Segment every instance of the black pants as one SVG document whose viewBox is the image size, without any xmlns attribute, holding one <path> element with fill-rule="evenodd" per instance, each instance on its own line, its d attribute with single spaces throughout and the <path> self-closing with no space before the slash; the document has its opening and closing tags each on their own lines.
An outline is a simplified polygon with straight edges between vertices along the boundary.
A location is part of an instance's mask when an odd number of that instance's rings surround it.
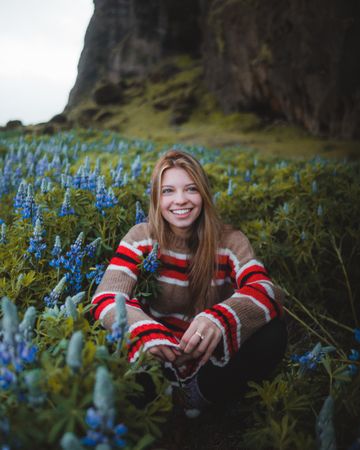
<svg viewBox="0 0 360 450">
<path fill-rule="evenodd" d="M 210 361 L 200 369 L 198 373 L 198 384 L 201 392 L 206 399 L 214 403 L 218 403 L 240 398 L 247 389 L 247 382 L 252 381 L 259 382 L 269 377 L 284 355 L 287 343 L 287 330 L 284 321 L 276 318 L 261 328 L 242 344 L 238 352 L 234 355 L 226 366 L 222 367 L 214 366 Z M 131 401 L 138 407 L 142 407 L 152 400 L 156 397 L 156 390 L 151 378 L 146 372 L 137 375 L 137 382 L 141 384 L 144 388 L 144 396 L 131 398 Z"/>
<path fill-rule="evenodd" d="M 201 392 L 206 399 L 215 403 L 238 398 L 243 395 L 247 388 L 247 382 L 252 381 L 259 382 L 269 377 L 284 355 L 287 343 L 287 331 L 286 326 L 283 320 L 276 318 L 261 328 L 242 344 L 238 352 L 234 355 L 226 366 L 222 367 L 214 366 L 211 362 L 203 366 L 198 373 L 198 384 Z"/>
</svg>

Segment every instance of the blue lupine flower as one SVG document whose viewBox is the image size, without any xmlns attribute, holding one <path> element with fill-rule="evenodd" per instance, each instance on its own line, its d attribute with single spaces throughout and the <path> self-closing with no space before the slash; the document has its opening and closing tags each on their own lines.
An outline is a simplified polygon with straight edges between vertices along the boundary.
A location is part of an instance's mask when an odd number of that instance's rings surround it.
<svg viewBox="0 0 360 450">
<path fill-rule="evenodd" d="M 356 349 L 351 349 L 351 352 L 349 356 L 348 357 L 349 360 L 354 361 L 358 361 L 360 359 L 360 355 L 359 351 L 355 350 Z"/>
<path fill-rule="evenodd" d="M 22 208 L 24 207 L 27 191 L 27 186 L 26 181 L 22 180 L 18 188 L 17 193 L 14 199 L 14 207 L 16 212 L 17 212 Z"/>
<path fill-rule="evenodd" d="M 112 187 L 109 187 L 107 192 L 106 199 L 106 206 L 107 208 L 115 206 L 118 202 L 118 200 L 115 195 L 113 191 Z"/>
<path fill-rule="evenodd" d="M 350 376 L 356 375 L 358 371 L 358 367 L 354 364 L 350 364 L 349 366 L 348 364 L 348 371 Z"/>
<path fill-rule="evenodd" d="M 82 365 L 82 351 L 84 343 L 84 339 L 83 336 L 82 331 L 76 331 L 71 337 L 67 351 L 66 358 L 66 362 L 69 367 L 74 371 L 78 371 Z"/>
<path fill-rule="evenodd" d="M 36 223 L 34 228 L 33 237 L 30 238 L 30 244 L 27 250 L 29 253 L 33 253 L 36 259 L 40 259 L 42 255 L 42 252 L 46 249 L 47 245 L 43 241 L 43 229 L 42 231 L 41 223 L 39 219 L 37 219 Z"/>
<path fill-rule="evenodd" d="M 286 215 L 289 213 L 289 206 L 287 202 L 285 202 L 282 207 L 283 211 Z"/>
<path fill-rule="evenodd" d="M 355 328 L 354 331 L 354 335 L 355 339 L 359 344 L 360 342 L 360 328 Z"/>
<path fill-rule="evenodd" d="M 323 214 L 323 208 L 321 204 L 319 204 L 317 210 L 317 214 L 320 218 Z"/>
<path fill-rule="evenodd" d="M 59 236 L 57 235 L 55 238 L 55 242 L 53 248 L 51 252 L 51 255 L 54 257 L 49 262 L 50 267 L 59 268 L 61 263 L 61 241 Z"/>
<path fill-rule="evenodd" d="M 141 174 L 142 165 L 141 162 L 141 156 L 139 155 L 138 154 L 131 166 L 131 169 L 132 179 L 134 179 L 138 178 Z"/>
<path fill-rule="evenodd" d="M 39 220 L 41 225 L 43 225 L 43 206 L 41 205 L 35 205 L 34 208 L 33 217 L 32 221 L 35 226 L 37 220 Z M 42 230 L 43 237 L 46 234 L 45 230 Z"/>
<path fill-rule="evenodd" d="M 82 282 L 84 277 L 82 271 L 83 258 L 85 254 L 85 249 L 82 248 L 84 238 L 84 234 L 82 231 L 77 238 L 74 244 L 70 245 L 70 249 L 65 255 L 60 257 L 60 264 L 68 271 L 65 275 L 67 283 L 68 289 L 70 293 L 74 294 L 80 291 L 82 286 Z"/>
<path fill-rule="evenodd" d="M 311 187 L 312 191 L 312 193 L 317 193 L 318 191 L 318 186 L 316 181 L 315 179 L 312 183 Z"/>
<path fill-rule="evenodd" d="M 315 370 L 318 364 L 323 358 L 325 354 L 335 350 L 335 348 L 331 346 L 322 347 L 321 343 L 317 343 L 311 351 L 299 356 L 295 354 L 291 356 L 291 360 L 295 362 L 299 363 L 300 367 L 299 373 L 302 374 L 308 370 Z"/>
<path fill-rule="evenodd" d="M 96 250 L 98 245 L 101 241 L 101 238 L 99 237 L 94 240 L 89 244 L 85 247 L 85 254 L 86 254 L 91 258 L 93 258 L 95 255 Z"/>
<path fill-rule="evenodd" d="M 294 175 L 294 180 L 297 185 L 299 185 L 301 181 L 300 175 L 299 172 L 295 172 Z"/>
<path fill-rule="evenodd" d="M 70 198 L 70 190 L 68 187 L 65 192 L 64 199 L 60 210 L 58 215 L 60 216 L 58 217 L 63 217 L 69 215 L 73 215 L 76 213 L 75 212 L 71 205 Z"/>
<path fill-rule="evenodd" d="M 100 211 L 102 215 L 106 215 L 105 214 L 104 208 L 106 208 L 107 202 L 107 192 L 105 186 L 104 176 L 99 176 L 97 179 L 96 196 L 95 207 Z"/>
<path fill-rule="evenodd" d="M 6 232 L 6 225 L 7 224 L 3 223 L 2 222 L 1 227 L 0 244 L 5 244 L 7 243 Z"/>
<path fill-rule="evenodd" d="M 158 243 L 155 243 L 155 244 L 152 250 L 149 254 L 144 260 L 143 263 L 143 267 L 146 272 L 155 273 L 158 269 L 159 265 L 158 254 Z"/>
<path fill-rule="evenodd" d="M 6 368 L 2 367 L 0 367 L 0 388 L 5 390 L 12 386 L 12 385 L 16 384 L 17 378 L 15 374 L 10 370 Z"/>
<path fill-rule="evenodd" d="M 86 413 L 85 421 L 89 428 L 86 435 L 81 441 L 85 445 L 94 447 L 100 444 L 106 444 L 110 447 L 126 447 L 126 441 L 122 438 L 129 430 L 123 423 L 115 424 L 114 395 L 114 389 L 110 375 L 105 367 L 98 367 L 96 374 L 96 380 L 94 390 L 94 407 L 89 408 Z"/>
<path fill-rule="evenodd" d="M 42 178 L 41 183 L 40 190 L 42 194 L 45 194 L 49 192 L 48 181 L 46 178 Z"/>
<path fill-rule="evenodd" d="M 221 195 L 221 194 L 220 192 L 216 192 L 213 196 L 213 203 L 216 204 Z"/>
<path fill-rule="evenodd" d="M 69 175 L 63 173 L 62 175 L 61 173 L 61 187 L 65 189 L 70 188 L 73 184 L 72 177 Z"/>
<path fill-rule="evenodd" d="M 31 184 L 30 183 L 27 187 L 27 194 L 25 199 L 23 205 L 21 212 L 23 218 L 26 219 L 31 218 L 33 214 L 36 205 L 35 204 L 33 192 L 33 188 Z"/>
<path fill-rule="evenodd" d="M 152 194 L 151 193 L 151 183 L 149 182 L 146 189 L 145 193 L 148 195 Z"/>
<path fill-rule="evenodd" d="M 22 372 L 24 363 L 33 363 L 37 352 L 37 348 L 31 344 L 30 339 L 33 331 L 28 328 L 34 325 L 34 320 L 35 307 L 30 307 L 26 312 L 23 322 L 19 325 L 16 306 L 6 297 L 2 299 L 2 310 L 3 314 L 0 347 L 0 363 L 3 367 L 1 369 L 0 382 L 2 387 L 7 388 L 12 383 L 16 381 L 16 377 L 14 372 Z"/>
<path fill-rule="evenodd" d="M 102 423 L 102 416 L 93 408 L 89 408 L 87 411 L 85 419 L 85 423 L 92 429 L 96 429 L 100 427 Z"/>
<path fill-rule="evenodd" d="M 245 182 L 250 182 L 251 180 L 251 172 L 250 170 L 246 170 L 244 178 Z"/>
<path fill-rule="evenodd" d="M 97 286 L 99 284 L 104 274 L 105 270 L 104 265 L 102 264 L 98 264 L 94 267 L 96 268 L 90 268 L 90 272 L 86 274 L 86 278 L 89 280 L 94 280 L 94 282 Z"/>
<path fill-rule="evenodd" d="M 319 450 L 336 450 L 337 446 L 334 425 L 334 400 L 330 394 L 325 400 L 322 407 L 316 420 L 316 430 L 318 445 Z"/>
<path fill-rule="evenodd" d="M 136 201 L 136 212 L 135 223 L 138 224 L 144 222 L 146 222 L 146 217 L 144 212 L 143 209 L 142 209 L 139 201 Z"/>
<path fill-rule="evenodd" d="M 229 179 L 227 193 L 227 195 L 231 196 L 232 194 L 233 196 L 233 186 L 232 179 Z"/>
<path fill-rule="evenodd" d="M 55 287 L 48 296 L 45 296 L 44 299 L 46 306 L 51 308 L 55 306 L 56 305 L 65 286 L 66 282 L 66 276 L 64 276 Z"/>
<path fill-rule="evenodd" d="M 115 299 L 116 309 L 115 320 L 111 328 L 111 333 L 106 336 L 107 341 L 113 343 L 119 342 L 119 345 L 127 330 L 128 324 L 126 306 L 126 301 L 125 297 L 121 294 L 116 294 Z"/>
<path fill-rule="evenodd" d="M 302 231 L 300 237 L 302 241 L 305 241 L 307 237 L 305 231 Z"/>
<path fill-rule="evenodd" d="M 46 397 L 45 393 L 43 392 L 41 387 L 42 379 L 42 373 L 40 369 L 34 369 L 27 372 L 24 377 L 25 384 L 28 391 L 26 397 L 29 404 L 33 406 L 38 406 L 42 404 Z"/>
</svg>

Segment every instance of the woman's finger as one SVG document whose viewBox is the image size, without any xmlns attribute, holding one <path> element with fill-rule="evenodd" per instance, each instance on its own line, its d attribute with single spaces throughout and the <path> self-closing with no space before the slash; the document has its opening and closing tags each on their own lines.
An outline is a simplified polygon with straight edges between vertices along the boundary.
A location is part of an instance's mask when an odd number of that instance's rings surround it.
<svg viewBox="0 0 360 450">
<path fill-rule="evenodd" d="M 174 362 L 176 358 L 176 356 L 172 349 L 170 347 L 164 346 L 160 346 L 162 347 L 161 349 L 165 359 L 165 361 Z"/>
<path fill-rule="evenodd" d="M 150 348 L 148 351 L 148 353 L 155 357 L 155 358 L 160 360 L 163 361 L 163 355 L 161 351 L 158 346 L 157 346 Z"/>
<path fill-rule="evenodd" d="M 206 352 L 212 341 L 214 336 L 214 331 L 213 329 L 209 329 L 207 330 L 206 331 L 206 335 L 205 335 L 203 340 L 201 340 L 199 344 L 194 350 L 193 354 L 195 358 L 197 358 L 204 354 Z"/>
<path fill-rule="evenodd" d="M 179 345 L 181 350 L 184 351 L 190 341 L 190 340 L 196 331 L 198 326 L 196 321 L 194 320 L 187 329 L 182 337 Z"/>
<path fill-rule="evenodd" d="M 206 364 L 212 355 L 221 339 L 221 334 L 218 334 L 220 335 L 214 337 L 211 341 L 204 355 L 202 356 L 200 364 L 202 365 Z"/>
</svg>

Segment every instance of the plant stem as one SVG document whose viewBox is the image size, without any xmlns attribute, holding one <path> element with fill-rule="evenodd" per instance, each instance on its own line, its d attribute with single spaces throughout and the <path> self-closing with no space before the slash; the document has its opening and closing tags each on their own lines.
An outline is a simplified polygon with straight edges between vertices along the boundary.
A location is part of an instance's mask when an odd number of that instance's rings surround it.
<svg viewBox="0 0 360 450">
<path fill-rule="evenodd" d="M 351 288 L 349 280 L 345 266 L 342 257 L 339 247 L 336 244 L 335 238 L 332 233 L 331 235 L 330 233 L 331 241 L 333 246 L 340 263 L 344 276 L 345 280 L 345 284 L 348 292 L 348 295 L 352 312 L 356 328 L 359 324 L 357 317 L 356 312 L 354 305 L 354 302 Z"/>
<path fill-rule="evenodd" d="M 305 305 L 293 295 L 291 294 L 284 288 L 285 293 L 295 301 L 297 305 L 301 307 L 306 313 L 321 329 L 324 333 L 332 342 L 332 344 L 339 348 L 341 347 L 333 337 L 326 329 L 316 318 Z"/>
<path fill-rule="evenodd" d="M 320 317 L 332 323 L 337 325 L 342 328 L 352 333 L 352 334 L 354 333 L 354 329 L 346 325 L 339 322 L 332 318 L 331 318 L 319 313 L 319 317 Z"/>
<path fill-rule="evenodd" d="M 326 338 L 322 336 L 314 330 L 301 319 L 294 313 L 289 310 L 288 308 L 284 307 L 284 310 L 291 316 L 307 329 L 313 334 L 318 337 L 318 338 L 329 346 L 333 346 Z M 343 355 L 345 355 L 345 353 L 340 349 L 337 351 Z"/>
</svg>

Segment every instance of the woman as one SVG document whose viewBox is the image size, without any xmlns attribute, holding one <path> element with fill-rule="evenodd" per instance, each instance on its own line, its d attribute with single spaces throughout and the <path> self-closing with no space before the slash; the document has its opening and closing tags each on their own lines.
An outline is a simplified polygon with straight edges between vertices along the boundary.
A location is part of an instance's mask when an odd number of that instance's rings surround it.
<svg viewBox="0 0 360 450">
<path fill-rule="evenodd" d="M 192 155 L 178 151 L 169 151 L 159 159 L 153 171 L 151 198 L 148 223 L 134 225 L 122 240 L 106 271 L 93 299 L 95 319 L 100 319 L 106 328 L 110 329 L 115 317 L 115 294 L 122 293 L 127 300 L 127 308 L 130 336 L 129 359 L 134 362 L 141 352 L 147 352 L 162 361 L 165 368 L 182 387 L 189 416 L 195 416 L 199 410 L 208 404 L 232 398 L 244 392 L 248 381 L 263 379 L 272 371 L 284 354 L 287 336 L 281 310 L 282 291 L 272 283 L 264 267 L 255 257 L 252 247 L 243 233 L 221 223 L 214 209 L 208 179 L 199 162 Z M 155 243 L 159 244 L 159 258 L 162 264 L 158 279 L 161 294 L 142 304 L 132 296 L 139 274 L 138 266 L 144 256 L 150 253 Z"/>
</svg>

